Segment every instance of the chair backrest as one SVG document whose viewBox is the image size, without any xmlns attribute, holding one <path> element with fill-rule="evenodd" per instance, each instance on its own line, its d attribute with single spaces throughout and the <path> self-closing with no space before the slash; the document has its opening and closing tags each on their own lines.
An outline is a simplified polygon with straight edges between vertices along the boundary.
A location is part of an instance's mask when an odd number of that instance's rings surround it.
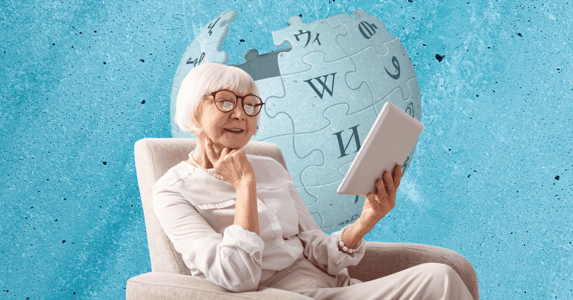
<svg viewBox="0 0 573 300">
<path fill-rule="evenodd" d="M 176 252 L 171 242 L 164 232 L 154 212 L 152 202 L 152 188 L 156 181 L 160 178 L 171 168 L 179 163 L 188 159 L 188 155 L 196 146 L 196 139 L 192 138 L 146 138 L 136 142 L 134 148 L 135 162 L 138 181 L 145 218 L 152 271 L 157 272 L 174 273 L 186 275 L 191 275 L 189 270 L 183 261 L 180 254 Z M 270 143 L 255 141 L 250 141 L 242 150 L 247 154 L 259 155 L 273 158 L 286 167 L 283 155 L 278 146 Z"/>
</svg>

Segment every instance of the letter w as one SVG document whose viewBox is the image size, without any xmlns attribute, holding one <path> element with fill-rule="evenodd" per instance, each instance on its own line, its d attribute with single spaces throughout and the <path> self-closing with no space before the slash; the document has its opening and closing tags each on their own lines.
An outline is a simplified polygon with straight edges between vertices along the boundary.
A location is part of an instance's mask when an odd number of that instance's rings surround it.
<svg viewBox="0 0 573 300">
<path fill-rule="evenodd" d="M 334 73 L 323 75 L 324 79 L 324 83 L 321 79 L 320 76 L 315 78 L 314 79 L 318 81 L 323 88 L 322 92 L 319 92 L 319 91 L 313 83 L 312 81 L 313 79 L 306 80 L 303 82 L 307 82 L 320 98 L 322 99 L 324 94 L 325 90 L 333 97 L 334 83 L 336 71 Z M 332 75 L 332 81 L 331 88 L 329 89 L 326 84 L 327 79 L 329 75 Z"/>
<path fill-rule="evenodd" d="M 342 131 L 332 134 L 337 136 L 339 146 L 341 154 L 340 158 L 347 156 L 346 151 L 353 137 L 354 137 L 356 145 L 357 150 L 356 151 L 357 153 L 360 149 L 360 145 L 359 136 L 357 130 L 359 124 L 355 126 L 350 128 L 348 128 L 353 130 L 353 132 L 345 147 L 344 145 L 343 147 L 343 143 L 341 135 Z"/>
</svg>

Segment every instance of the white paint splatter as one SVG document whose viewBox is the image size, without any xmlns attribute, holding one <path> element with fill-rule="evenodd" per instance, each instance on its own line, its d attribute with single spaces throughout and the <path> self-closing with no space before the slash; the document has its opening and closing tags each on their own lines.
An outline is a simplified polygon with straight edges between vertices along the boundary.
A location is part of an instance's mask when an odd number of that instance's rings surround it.
<svg viewBox="0 0 573 300">
<path fill-rule="evenodd" d="M 421 204 L 425 202 L 425 201 L 421 193 L 417 189 L 416 179 L 410 179 L 413 177 L 407 176 L 412 172 L 406 172 L 403 177 L 399 187 L 397 191 L 397 198 L 403 198 L 409 199 L 414 203 L 418 205 L 421 210 L 425 211 Z"/>
</svg>

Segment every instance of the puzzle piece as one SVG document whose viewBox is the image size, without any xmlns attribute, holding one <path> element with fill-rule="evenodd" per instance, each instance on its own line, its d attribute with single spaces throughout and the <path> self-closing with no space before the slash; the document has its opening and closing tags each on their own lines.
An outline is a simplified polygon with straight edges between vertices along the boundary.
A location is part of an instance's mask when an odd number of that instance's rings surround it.
<svg viewBox="0 0 573 300">
<path fill-rule="evenodd" d="M 176 138 L 193 137 L 191 133 L 180 130 L 173 118 L 176 112 L 176 106 L 177 96 L 179 92 L 182 81 L 193 68 L 203 63 L 217 63 L 226 64 L 228 60 L 228 53 L 224 51 L 220 51 L 222 45 L 229 31 L 227 24 L 231 24 L 236 16 L 236 11 L 230 12 L 226 10 L 217 18 L 210 23 L 204 28 L 201 33 L 187 48 L 183 55 L 174 78 L 172 89 L 170 110 L 171 120 L 172 136 Z"/>
<path fill-rule="evenodd" d="M 396 87 L 387 95 L 383 98 L 377 101 L 374 105 L 374 109 L 378 115 L 380 113 L 383 107 L 386 102 L 391 102 L 398 107 L 403 110 L 405 110 L 407 106 L 407 102 L 403 101 L 402 96 L 402 91 L 400 87 Z"/>
<path fill-rule="evenodd" d="M 324 219 L 320 213 L 319 211 L 313 211 L 315 212 L 311 212 L 311 216 L 312 216 L 315 222 L 318 226 L 322 226 L 323 222 L 324 224 Z M 310 210 L 309 211 L 310 213 Z"/>
<path fill-rule="evenodd" d="M 330 124 L 322 130 L 306 134 L 295 134 L 294 141 L 295 149 L 299 155 L 305 155 L 318 148 L 324 153 L 324 159 L 329 163 L 318 166 L 308 166 L 301 174 L 303 184 L 307 187 L 329 184 L 333 182 L 342 180 L 347 173 L 340 174 L 339 169 L 344 165 L 352 162 L 358 151 L 368 134 L 377 117 L 377 114 L 372 106 L 352 114 L 348 113 L 350 105 L 346 103 L 342 103 L 331 107 L 325 110 L 323 116 L 328 119 Z"/>
<path fill-rule="evenodd" d="M 259 90 L 262 99 L 265 104 L 260 114 L 258 133 L 252 139 L 261 141 L 268 138 L 275 136 L 287 135 L 291 136 L 294 132 L 293 120 L 286 113 L 280 114 L 275 114 L 271 117 L 268 112 L 269 108 L 268 101 L 270 99 L 280 99 L 285 96 L 285 92 L 282 80 L 280 76 L 278 77 L 274 77 L 262 79 L 255 81 Z"/>
<path fill-rule="evenodd" d="M 342 177 L 346 176 L 347 172 L 348 172 L 350 167 L 352 163 L 352 161 L 348 161 L 350 162 L 343 163 L 338 170 L 338 173 L 343 176 Z"/>
<path fill-rule="evenodd" d="M 351 56 L 351 58 L 355 63 L 357 71 L 348 73 L 346 76 L 347 84 L 352 88 L 366 82 L 371 90 L 375 102 L 385 97 L 396 88 L 400 86 L 402 93 L 402 99 L 410 99 L 410 89 L 407 82 L 412 78 L 416 78 L 415 71 L 404 49 L 397 38 L 393 41 L 385 44 L 390 51 L 387 55 L 378 55 L 373 47 L 369 47 L 358 53 Z M 372 65 L 380 66 L 373 69 Z"/>
<path fill-rule="evenodd" d="M 418 100 L 421 98 L 418 85 L 416 78 L 411 78 L 407 83 L 408 88 L 409 92 L 404 93 L 400 87 L 394 89 L 385 97 L 377 101 L 374 106 L 378 115 L 380 113 L 385 103 L 389 101 L 394 104 L 405 112 L 419 121 L 421 121 L 421 101 Z M 402 98 L 404 94 L 408 94 L 410 98 L 406 99 Z"/>
<path fill-rule="evenodd" d="M 310 187 L 304 187 L 310 195 L 318 195 L 317 204 L 309 206 L 308 208 L 311 213 L 318 212 L 322 220 L 322 223 L 317 223 L 325 233 L 336 230 L 355 221 L 360 216 L 365 199 L 365 197 L 359 197 L 355 196 L 338 194 L 336 191 L 342 180 L 341 180 L 325 185 Z"/>
<path fill-rule="evenodd" d="M 286 162 L 289 173 L 292 177 L 292 180 L 297 188 L 297 190 L 307 205 L 312 205 L 316 202 L 316 198 L 306 193 L 306 192 L 303 188 L 303 184 L 300 178 L 300 174 L 304 166 L 323 165 L 324 161 L 322 152 L 318 150 L 313 151 L 304 156 L 299 156 L 295 151 L 294 146 L 292 143 L 292 135 L 284 135 L 282 136 L 277 136 L 266 139 L 264 141 L 277 145 L 281 145 L 281 151 Z"/>
<path fill-rule="evenodd" d="M 288 114 L 284 113 L 277 114 L 274 118 L 268 117 L 265 113 L 261 113 L 261 116 L 259 122 L 259 128 L 257 134 L 251 139 L 261 141 L 265 141 L 270 138 L 275 137 L 288 135 L 291 139 L 291 144 L 294 129 L 293 122 Z"/>
<path fill-rule="evenodd" d="M 283 76 L 283 84 L 288 97 L 277 99 L 268 99 L 269 116 L 273 117 L 276 113 L 285 112 L 292 117 L 295 128 L 295 133 L 308 133 L 319 130 L 329 125 L 329 120 L 320 117 L 327 108 L 338 103 L 351 103 L 349 114 L 358 111 L 373 104 L 371 93 L 369 89 L 365 84 L 353 90 L 346 85 L 344 76 L 347 72 L 355 70 L 353 61 L 348 57 L 332 62 L 323 62 L 324 52 L 315 52 L 306 55 L 302 60 L 313 66 L 309 71 Z"/>
<path fill-rule="evenodd" d="M 352 15 L 354 18 L 347 14 L 341 14 L 326 18 L 327 23 L 333 27 L 344 26 L 349 34 L 342 36 L 338 36 L 336 39 L 341 48 L 350 56 L 357 53 L 370 46 L 374 46 L 378 55 L 385 55 L 388 50 L 384 47 L 382 45 L 394 39 L 395 39 L 386 29 L 384 24 L 379 19 L 372 16 L 362 9 L 354 11 Z"/>
<path fill-rule="evenodd" d="M 408 81 L 408 85 L 410 93 L 409 92 L 410 97 L 403 102 L 408 104 L 404 111 L 419 121 L 421 121 L 421 116 L 422 106 L 420 90 L 417 78 L 413 78 Z"/>
<path fill-rule="evenodd" d="M 324 19 L 309 23 L 303 23 L 301 17 L 297 16 L 293 16 L 286 21 L 289 26 L 283 29 L 272 32 L 274 44 L 278 47 L 282 47 L 286 42 L 290 43 L 291 47 L 290 51 L 279 54 L 278 59 L 279 66 L 282 76 L 306 71 L 310 69 L 311 65 L 301 63 L 301 58 L 310 52 L 321 51 L 325 54 L 324 61 L 329 62 L 335 61 L 348 56 L 336 41 L 336 37 L 347 34 L 346 29 L 342 26 L 330 26 Z"/>
<path fill-rule="evenodd" d="M 205 26 L 201 31 L 198 37 L 195 38 L 195 41 L 202 43 L 206 41 L 207 44 L 214 43 L 219 43 L 218 48 L 219 50 L 228 33 L 229 29 L 227 25 L 232 23 L 237 15 L 237 11 L 231 11 L 225 10 L 216 18 Z"/>
</svg>

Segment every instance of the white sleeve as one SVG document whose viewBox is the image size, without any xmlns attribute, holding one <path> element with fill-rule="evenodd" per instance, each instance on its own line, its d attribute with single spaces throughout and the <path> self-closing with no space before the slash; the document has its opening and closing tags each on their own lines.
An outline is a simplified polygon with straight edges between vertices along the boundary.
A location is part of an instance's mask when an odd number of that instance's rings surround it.
<svg viewBox="0 0 573 300">
<path fill-rule="evenodd" d="M 232 225 L 227 227 L 222 234 L 216 232 L 198 212 L 192 204 L 183 197 L 180 193 L 169 188 L 160 187 L 156 185 L 153 189 L 153 204 L 154 210 L 164 231 L 184 260 L 189 262 L 205 275 L 207 280 L 233 292 L 240 292 L 256 290 L 260 281 L 262 264 L 262 255 L 264 248 L 264 242 L 256 233 L 246 230 L 239 225 Z"/>
<path fill-rule="evenodd" d="M 291 197 L 293 198 L 298 215 L 299 221 L 299 231 L 298 238 L 302 241 L 304 248 L 304 255 L 309 261 L 326 272 L 331 275 L 335 275 L 340 271 L 348 266 L 357 265 L 365 254 L 365 248 L 364 244 L 360 247 L 359 251 L 349 254 L 340 251 L 338 247 L 338 240 L 341 233 L 341 230 L 328 235 L 316 224 L 304 202 L 296 190 L 293 183 L 290 183 L 289 188 Z M 362 243 L 366 242 L 362 239 Z"/>
</svg>

